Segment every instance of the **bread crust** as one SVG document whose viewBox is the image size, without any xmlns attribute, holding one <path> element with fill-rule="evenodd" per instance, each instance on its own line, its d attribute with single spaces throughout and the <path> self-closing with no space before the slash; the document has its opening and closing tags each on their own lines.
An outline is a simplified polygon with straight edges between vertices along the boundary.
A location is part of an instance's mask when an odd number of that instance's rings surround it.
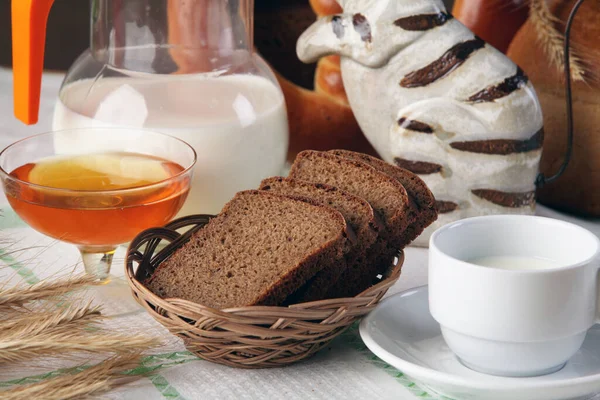
<svg viewBox="0 0 600 400">
<path fill-rule="evenodd" d="M 405 188 L 395 179 L 388 175 L 377 170 L 371 166 L 363 162 L 338 156 L 331 153 L 308 150 L 300 153 L 291 168 L 289 176 L 296 179 L 302 179 L 301 165 L 306 159 L 309 163 L 312 158 L 316 157 L 353 168 L 363 169 L 387 184 L 394 187 L 395 193 L 402 206 L 397 209 L 393 210 L 389 218 L 383 218 L 384 223 L 392 236 L 390 239 L 393 245 L 402 246 L 400 237 L 409 224 L 408 216 L 410 205 L 408 195 Z M 386 212 L 379 210 L 371 203 L 371 205 L 382 217 Z M 350 190 L 346 191 L 358 195 Z"/>
</svg>

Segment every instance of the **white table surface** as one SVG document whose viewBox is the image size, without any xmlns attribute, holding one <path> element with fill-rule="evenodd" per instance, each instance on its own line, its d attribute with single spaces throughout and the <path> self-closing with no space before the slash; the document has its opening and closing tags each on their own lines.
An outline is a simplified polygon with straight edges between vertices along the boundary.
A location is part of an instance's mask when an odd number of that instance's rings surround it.
<svg viewBox="0 0 600 400">
<path fill-rule="evenodd" d="M 437 398 L 415 385 L 398 371 L 376 358 L 365 348 L 356 332 L 352 331 L 337 339 L 329 349 L 324 350 L 311 360 L 288 368 L 252 371 L 232 369 L 196 359 L 187 354 L 178 340 L 170 340 L 153 362 L 159 364 L 176 366 L 161 368 L 148 378 L 111 392 L 107 397 L 118 399 L 239 399 L 347 399 L 396 399 Z M 73 246 L 54 242 L 25 226 L 10 212 L 3 196 L 1 206 L 4 210 L 4 220 L 0 222 L 2 236 L 16 243 L 14 248 L 23 248 L 31 245 L 37 248 L 2 259 L 11 268 L 0 268 L 0 283 L 16 283 L 25 280 L 32 281 L 69 272 L 78 264 L 78 253 Z M 50 130 L 54 104 L 63 76 L 56 73 L 44 73 L 40 117 L 38 125 L 26 127 L 13 117 L 12 96 L 12 75 L 11 70 L 0 68 L 0 149 L 26 136 Z M 427 284 L 427 250 L 408 247 L 401 280 L 390 290 L 390 294 Z M 59 366 L 53 364 L 41 370 L 28 365 L 15 368 L 0 365 L 0 388 L 7 380 L 34 375 Z M 126 321 L 128 327 L 133 326 L 145 332 L 170 337 L 166 330 L 147 315 L 142 314 Z M 600 220 L 584 220 L 565 216 L 540 206 L 538 214 L 572 221 L 590 229 L 600 237 Z M 113 273 L 123 275 L 122 268 L 115 266 Z M 120 249 L 116 257 L 122 259 L 124 249 Z"/>
</svg>

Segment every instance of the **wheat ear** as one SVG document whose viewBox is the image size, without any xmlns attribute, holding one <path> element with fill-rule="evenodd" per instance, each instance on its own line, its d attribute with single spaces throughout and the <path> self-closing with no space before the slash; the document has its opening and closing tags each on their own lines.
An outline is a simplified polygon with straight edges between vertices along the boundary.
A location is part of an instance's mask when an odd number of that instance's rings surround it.
<svg viewBox="0 0 600 400">
<path fill-rule="evenodd" d="M 29 337 L 45 333 L 52 333 L 58 335 L 63 333 L 76 332 L 82 332 L 103 319 L 99 307 L 92 307 L 90 303 L 87 304 L 62 308 L 38 311 L 29 313 L 22 313 L 18 314 L 13 318 L 0 321 L 0 341 L 9 341 L 29 336 Z"/>
<path fill-rule="evenodd" d="M 21 362 L 45 356 L 68 357 L 72 352 L 95 353 L 101 354 L 110 353 L 118 354 L 123 353 L 141 352 L 161 344 L 157 339 L 138 335 L 130 336 L 105 332 L 97 333 L 93 332 L 83 335 L 79 332 L 73 332 L 68 330 L 50 330 L 32 337 L 24 336 L 17 339 L 0 341 L 0 362 Z"/>
<path fill-rule="evenodd" d="M 19 286 L 0 291 L 0 306 L 21 305 L 27 302 L 32 301 L 46 299 L 62 295 L 72 291 L 85 288 L 86 286 L 99 284 L 98 280 L 91 276 L 83 275 L 75 278 L 48 282 L 42 281 L 42 282 L 26 287 Z"/>
<path fill-rule="evenodd" d="M 564 67 L 564 35 L 555 28 L 555 24 L 562 22 L 552 14 L 545 0 L 530 0 L 530 19 L 537 34 L 537 38 L 549 60 L 552 66 L 562 71 Z M 576 55 L 571 48 L 570 53 L 571 74 L 574 81 L 585 81 L 585 77 L 586 73 L 581 58 Z"/>
<path fill-rule="evenodd" d="M 28 400 L 35 399 L 56 400 L 83 398 L 104 393 L 132 380 L 133 376 L 124 375 L 125 372 L 138 366 L 141 358 L 140 353 L 132 353 L 121 356 L 117 356 L 72 375 L 66 375 L 45 381 L 0 392 L 0 397 L 5 400 Z"/>
</svg>

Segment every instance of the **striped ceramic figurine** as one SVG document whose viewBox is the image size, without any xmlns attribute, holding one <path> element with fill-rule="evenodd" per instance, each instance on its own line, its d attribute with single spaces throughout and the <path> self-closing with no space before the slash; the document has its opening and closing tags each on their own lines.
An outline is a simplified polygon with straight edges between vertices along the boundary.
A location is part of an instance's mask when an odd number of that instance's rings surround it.
<svg viewBox="0 0 600 400">
<path fill-rule="evenodd" d="M 383 159 L 419 174 L 435 194 L 440 214 L 438 221 L 417 242 L 426 245 L 430 233 L 443 224 L 462 218 L 479 215 L 509 213 L 531 214 L 535 206 L 535 182 L 540 160 L 543 137 L 543 122 L 540 105 L 534 90 L 526 75 L 503 54 L 480 39 L 447 12 L 441 0 L 338 0 L 345 12 L 339 15 L 324 17 L 311 26 L 298 40 L 297 55 L 305 62 L 313 62 L 324 55 L 337 54 L 342 56 L 342 74 L 349 101 L 363 131 Z"/>
</svg>

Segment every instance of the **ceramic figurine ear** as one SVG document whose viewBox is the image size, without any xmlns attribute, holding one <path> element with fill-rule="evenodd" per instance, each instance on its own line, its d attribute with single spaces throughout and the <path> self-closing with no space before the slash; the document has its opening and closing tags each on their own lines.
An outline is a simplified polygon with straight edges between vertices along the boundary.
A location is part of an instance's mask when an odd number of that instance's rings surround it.
<svg viewBox="0 0 600 400">
<path fill-rule="evenodd" d="M 403 31 L 393 24 L 389 23 L 377 24 L 377 21 L 370 21 L 368 16 L 358 13 L 353 14 L 343 13 L 321 18 L 307 29 L 299 38 L 297 44 L 297 54 L 300 60 L 306 63 L 316 62 L 319 58 L 334 54 L 349 58 L 361 64 L 371 68 L 378 68 L 387 63 L 391 56 L 423 34 L 419 31 Z M 377 37 L 373 33 L 377 31 Z"/>
<path fill-rule="evenodd" d="M 297 44 L 297 54 L 301 61 L 307 63 L 311 63 L 315 62 L 322 57 L 333 54 L 342 54 L 345 47 L 345 52 L 350 51 L 347 47 L 352 45 L 347 29 L 352 29 L 352 16 L 345 14 L 336 14 L 338 15 L 327 16 L 319 19 L 306 30 L 299 38 Z"/>
</svg>

